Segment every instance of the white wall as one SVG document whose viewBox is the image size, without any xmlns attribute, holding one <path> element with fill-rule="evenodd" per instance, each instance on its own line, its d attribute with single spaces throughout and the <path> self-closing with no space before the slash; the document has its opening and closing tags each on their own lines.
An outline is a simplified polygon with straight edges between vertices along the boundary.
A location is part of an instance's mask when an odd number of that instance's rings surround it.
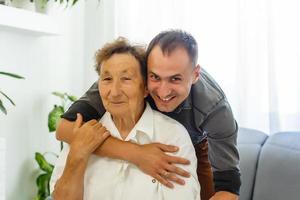
<svg viewBox="0 0 300 200">
<path fill-rule="evenodd" d="M 85 72 L 84 77 L 85 77 L 84 84 L 84 88 L 90 87 L 92 83 L 96 81 L 98 76 L 94 69 L 94 56 L 96 51 L 100 48 L 107 42 L 111 41 L 117 37 L 115 29 L 115 4 L 113 0 L 102 0 L 99 2 L 95 0 L 86 1 L 85 8 L 85 24 L 84 31 L 85 35 L 84 48 L 84 68 Z"/>
<path fill-rule="evenodd" d="M 50 151 L 58 152 L 59 147 L 59 143 L 55 141 L 54 134 L 48 133 L 47 126 L 47 117 L 48 113 L 52 108 L 53 104 L 60 103 L 57 98 L 51 95 L 51 91 L 65 91 L 77 95 L 82 94 L 84 85 L 84 30 L 84 18 L 85 8 L 84 1 L 80 1 L 76 6 L 71 9 L 60 9 L 53 14 L 60 28 L 61 35 L 57 36 L 38 36 L 27 33 L 11 30 L 5 30 L 0 28 L 0 71 L 7 71 L 17 73 L 27 78 L 22 80 L 0 77 L 0 89 L 8 94 L 16 102 L 16 107 L 11 106 L 6 100 L 5 104 L 8 110 L 8 115 L 0 114 L 0 138 L 6 138 L 6 192 L 6 199 L 10 200 L 25 199 L 32 199 L 36 194 L 35 179 L 37 176 L 37 165 L 34 160 L 34 153 L 37 151 L 41 152 Z"/>
</svg>

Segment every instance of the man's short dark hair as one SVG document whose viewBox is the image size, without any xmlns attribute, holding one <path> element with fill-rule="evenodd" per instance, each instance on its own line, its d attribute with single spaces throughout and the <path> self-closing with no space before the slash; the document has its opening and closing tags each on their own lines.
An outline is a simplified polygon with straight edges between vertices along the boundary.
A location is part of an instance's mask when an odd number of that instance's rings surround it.
<svg viewBox="0 0 300 200">
<path fill-rule="evenodd" d="M 139 63 L 142 76 L 144 81 L 146 82 L 146 78 L 147 74 L 145 58 L 145 47 L 141 45 L 134 45 L 130 43 L 127 39 L 123 37 L 120 37 L 110 43 L 106 43 L 102 48 L 97 51 L 95 57 L 96 63 L 95 68 L 99 75 L 100 73 L 100 69 L 103 62 L 107 60 L 115 54 L 118 54 L 127 53 L 135 57 L 136 59 Z"/>
<path fill-rule="evenodd" d="M 164 31 L 160 33 L 152 39 L 152 40 L 148 46 L 146 53 L 146 60 L 148 60 L 148 57 L 152 50 L 158 44 L 164 54 L 170 55 L 175 49 L 180 48 L 184 48 L 187 52 L 194 67 L 195 65 L 196 67 L 198 56 L 198 46 L 196 41 L 194 37 L 190 34 L 184 31 L 180 30 L 167 30 L 169 31 Z"/>
</svg>

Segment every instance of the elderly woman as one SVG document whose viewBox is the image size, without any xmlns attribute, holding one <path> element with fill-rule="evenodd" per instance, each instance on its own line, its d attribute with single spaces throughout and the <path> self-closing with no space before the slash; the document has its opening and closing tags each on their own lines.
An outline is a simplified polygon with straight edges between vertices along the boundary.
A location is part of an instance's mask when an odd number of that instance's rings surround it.
<svg viewBox="0 0 300 200">
<path fill-rule="evenodd" d="M 99 91 L 104 107 L 107 111 L 101 119 L 99 123 L 95 121 L 90 121 L 81 126 L 82 117 L 79 115 L 76 121 L 75 132 L 76 136 L 69 147 L 64 148 L 59 158 L 52 176 L 52 186 L 56 183 L 53 194 L 54 199 L 75 199 L 98 200 L 170 200 L 180 199 L 196 200 L 200 199 L 199 194 L 200 187 L 197 179 L 196 168 L 196 158 L 193 146 L 189 136 L 185 128 L 180 124 L 174 120 L 160 113 L 153 110 L 145 101 L 145 97 L 148 95 L 146 87 L 146 78 L 145 53 L 143 48 L 131 45 L 124 39 L 120 38 L 113 42 L 106 45 L 98 51 L 96 57 L 97 65 L 96 69 L 99 75 Z M 185 179 L 185 186 L 177 186 L 172 189 L 166 187 L 150 176 L 144 173 L 136 166 L 125 161 L 92 155 L 92 153 L 108 136 L 108 130 L 110 135 L 121 140 L 133 142 L 139 144 L 146 144 L 157 142 L 179 146 L 179 150 L 175 154 L 178 156 L 186 158 L 191 161 L 191 165 L 180 166 L 190 173 L 192 177 Z M 90 129 L 99 130 L 97 135 Z M 162 173 L 165 176 L 171 175 L 166 171 Z"/>
</svg>

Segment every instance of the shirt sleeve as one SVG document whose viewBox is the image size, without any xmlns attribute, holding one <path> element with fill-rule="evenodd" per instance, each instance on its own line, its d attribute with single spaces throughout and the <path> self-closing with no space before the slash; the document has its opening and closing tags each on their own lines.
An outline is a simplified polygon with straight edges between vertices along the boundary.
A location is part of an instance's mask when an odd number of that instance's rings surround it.
<svg viewBox="0 0 300 200">
<path fill-rule="evenodd" d="M 165 186 L 163 191 L 165 199 L 181 199 L 200 200 L 200 187 L 197 174 L 197 159 L 194 147 L 187 131 L 184 127 L 180 125 L 173 130 L 170 126 L 170 132 L 172 129 L 173 141 L 172 140 L 168 143 L 179 147 L 179 151 L 172 155 L 185 158 L 190 161 L 190 165 L 175 165 L 189 172 L 192 175 L 188 178 L 184 178 L 185 185 L 181 185 L 175 184 L 173 189 L 166 188 Z"/>
<path fill-rule="evenodd" d="M 76 119 L 76 114 L 79 113 L 83 116 L 83 119 L 85 122 L 94 119 L 98 120 L 102 117 L 105 112 L 105 108 L 103 106 L 98 89 L 98 82 L 95 82 L 82 97 L 73 103 L 70 107 L 61 117 L 70 121 L 75 121 Z"/>
<path fill-rule="evenodd" d="M 56 161 L 55 166 L 53 170 L 49 184 L 50 188 L 50 194 L 52 194 L 54 190 L 55 185 L 58 180 L 62 175 L 65 167 L 67 158 L 69 151 L 69 145 L 67 144 L 65 144 L 64 147 L 60 153 L 58 159 Z"/>
<path fill-rule="evenodd" d="M 237 148 L 237 138 L 238 126 L 234 118 L 229 104 L 225 98 L 224 100 L 219 103 L 209 115 L 203 124 L 202 128 L 207 135 L 209 152 L 208 153 L 213 172 L 215 187 L 215 191 L 227 191 L 238 195 L 241 183 L 240 177 L 239 162 L 239 154 Z"/>
</svg>

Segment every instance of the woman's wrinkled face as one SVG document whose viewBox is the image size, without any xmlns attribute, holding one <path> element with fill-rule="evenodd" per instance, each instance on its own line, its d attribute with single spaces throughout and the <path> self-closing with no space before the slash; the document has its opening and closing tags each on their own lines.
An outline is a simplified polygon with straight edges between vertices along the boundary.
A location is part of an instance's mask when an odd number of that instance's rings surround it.
<svg viewBox="0 0 300 200">
<path fill-rule="evenodd" d="M 99 92 L 104 106 L 107 111 L 110 112 L 113 117 L 120 117 L 129 115 L 135 118 L 144 110 L 144 99 L 147 95 L 144 81 L 141 72 L 139 63 L 135 57 L 128 53 L 123 53 L 119 54 L 114 54 L 107 60 L 102 63 L 100 71 L 100 76 L 98 84 L 99 88 Z"/>
</svg>

